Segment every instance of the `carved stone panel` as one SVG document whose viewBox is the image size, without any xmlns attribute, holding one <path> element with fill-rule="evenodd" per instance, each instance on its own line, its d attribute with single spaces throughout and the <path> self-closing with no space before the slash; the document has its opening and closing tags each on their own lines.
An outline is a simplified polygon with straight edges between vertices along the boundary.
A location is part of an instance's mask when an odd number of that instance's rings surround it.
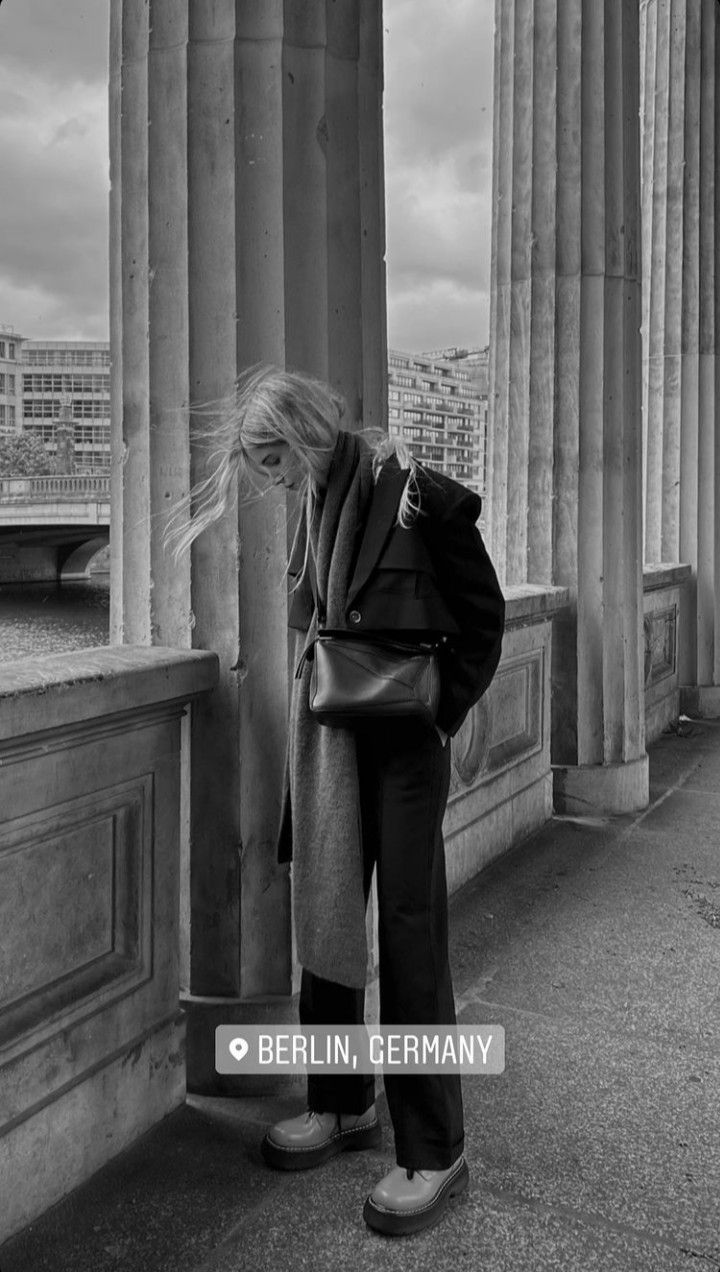
<svg viewBox="0 0 720 1272">
<path fill-rule="evenodd" d="M 674 675 L 676 671 L 677 631 L 677 603 L 667 607 L 646 613 L 644 620 L 644 635 L 645 649 L 644 668 L 646 688 L 666 678 Z"/>
<path fill-rule="evenodd" d="M 453 769 L 450 794 L 455 795 L 536 753 L 543 746 L 543 711 L 544 651 L 542 647 L 503 661 L 487 694 L 471 711 L 453 741 Z"/>
<path fill-rule="evenodd" d="M 152 776 L 12 820 L 4 826 L 0 855 L 0 929 L 3 947 L 13 955 L 0 960 L 0 1045 L 16 1041 L 42 1025 L 44 1034 L 53 1018 L 66 1027 L 70 1008 L 74 1019 L 113 989 L 115 981 L 119 993 L 149 977 L 151 970 L 150 896 L 151 890 L 151 816 Z"/>
</svg>

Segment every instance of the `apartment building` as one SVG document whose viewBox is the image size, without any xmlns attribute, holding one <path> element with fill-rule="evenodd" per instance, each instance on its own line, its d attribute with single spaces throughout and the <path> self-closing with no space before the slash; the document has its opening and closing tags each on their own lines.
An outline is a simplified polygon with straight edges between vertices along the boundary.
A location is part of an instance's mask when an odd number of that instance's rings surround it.
<svg viewBox="0 0 720 1272">
<path fill-rule="evenodd" d="M 33 340 L 20 336 L 12 327 L 0 325 L 0 435 L 21 431 L 39 438 L 47 449 L 53 468 L 57 449 L 56 429 L 61 417 L 73 423 L 74 471 L 80 474 L 110 471 L 110 352 L 108 342 Z"/>
<path fill-rule="evenodd" d="M 21 425 L 24 431 L 40 438 L 54 458 L 57 447 L 55 433 L 62 406 L 67 406 L 74 425 L 74 465 L 76 473 L 108 472 L 110 467 L 110 360 L 109 345 L 103 342 L 57 341 L 36 341 L 28 339 L 23 342 L 19 367 L 21 375 Z"/>
<path fill-rule="evenodd" d="M 453 348 L 424 354 L 411 354 L 390 350 L 388 357 L 388 423 L 390 432 L 405 441 L 416 458 L 444 472 L 484 496 L 488 485 L 487 460 L 487 400 L 486 351 Z"/>
</svg>

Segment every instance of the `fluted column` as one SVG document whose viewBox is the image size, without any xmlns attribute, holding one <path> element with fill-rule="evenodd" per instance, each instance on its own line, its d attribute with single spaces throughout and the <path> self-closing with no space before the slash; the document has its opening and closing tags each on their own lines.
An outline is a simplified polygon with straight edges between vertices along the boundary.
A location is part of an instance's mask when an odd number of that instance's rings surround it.
<svg viewBox="0 0 720 1272">
<path fill-rule="evenodd" d="M 288 363 L 332 379 L 347 399 L 352 422 L 362 419 L 365 426 L 386 426 L 386 360 L 384 194 L 382 175 L 382 28 L 380 3 L 360 4 L 355 0 L 340 5 L 286 3 L 284 51 L 285 79 L 284 175 L 286 192 L 285 251 L 287 313 L 286 346 Z M 303 312 L 302 322 L 293 321 L 296 312 Z M 363 313 L 373 315 L 372 321 L 363 320 Z"/>
<path fill-rule="evenodd" d="M 720 52 L 718 34 L 718 4 L 712 0 L 701 0 L 699 174 L 699 316 L 697 333 L 698 370 L 697 576 L 697 665 L 695 682 L 699 689 L 699 705 L 707 714 L 720 715 L 720 596 L 718 573 L 720 557 L 720 486 L 718 466 L 717 423 L 718 372 L 716 307 L 718 303 L 718 227 L 720 223 L 720 190 L 717 175 L 720 140 L 716 124 L 719 99 L 717 88 L 718 64 Z"/>
<path fill-rule="evenodd" d="M 644 806 L 648 794 L 641 667 L 641 419 L 638 9 L 621 1 L 498 0 L 496 15 L 494 209 L 490 395 L 493 442 L 493 550 L 507 584 L 544 583 L 570 587 L 572 607 L 555 632 L 553 738 L 556 800 L 559 809 L 626 809 Z"/>
<path fill-rule="evenodd" d="M 646 561 L 689 561 L 694 571 L 685 591 L 683 620 L 680 631 L 680 680 L 690 698 L 688 705 L 708 714 L 720 714 L 720 637 L 718 601 L 720 480 L 716 428 L 718 310 L 720 291 L 717 263 L 720 193 L 717 179 L 720 139 L 717 122 L 718 7 L 714 0 L 649 0 L 645 7 L 643 147 L 643 227 L 646 257 L 644 288 L 646 551 Z"/>
<path fill-rule="evenodd" d="M 642 199 L 644 262 L 643 301 L 644 426 L 645 444 L 645 562 L 679 561 L 680 544 L 680 475 L 681 363 L 683 276 L 685 65 L 687 5 L 684 0 L 653 0 L 643 7 L 643 170 Z"/>
<path fill-rule="evenodd" d="M 123 608 L 122 562 L 123 558 L 123 459 L 122 398 L 123 388 L 122 365 L 122 279 L 123 275 L 122 258 L 121 148 L 122 144 L 121 110 L 122 104 L 123 32 L 122 5 L 120 0 L 114 0 L 110 8 L 109 55 L 109 170 L 110 182 L 109 211 L 109 323 L 111 354 L 110 380 L 111 416 L 111 490 L 112 530 L 110 538 L 110 608 L 109 623 L 111 643 L 122 643 Z"/>
<path fill-rule="evenodd" d="M 114 640 L 214 648 L 220 656 L 220 686 L 211 699 L 193 711 L 188 848 L 183 896 L 185 1005 L 188 1013 L 189 1084 L 207 1090 L 229 1085 L 214 1074 L 214 1024 L 287 1015 L 292 972 L 288 873 L 275 862 L 287 719 L 286 558 L 287 522 L 284 496 L 278 491 L 252 506 L 234 505 L 194 543 L 191 556 L 178 567 L 161 550 L 167 511 L 206 471 L 206 450 L 194 441 L 190 412 L 228 394 L 242 369 L 259 361 L 291 365 L 325 376 L 347 395 L 354 422 L 382 422 L 385 373 L 380 4 L 234 0 L 114 0 L 111 82 L 114 419 Z"/>
</svg>

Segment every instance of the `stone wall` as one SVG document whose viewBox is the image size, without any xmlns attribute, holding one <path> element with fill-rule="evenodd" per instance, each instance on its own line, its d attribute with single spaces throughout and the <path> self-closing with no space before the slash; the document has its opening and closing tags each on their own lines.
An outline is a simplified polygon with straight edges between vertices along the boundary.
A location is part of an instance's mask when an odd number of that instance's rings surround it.
<svg viewBox="0 0 720 1272">
<path fill-rule="evenodd" d="M 184 703 L 211 688 L 218 674 L 215 654 L 125 647 L 92 649 L 5 664 L 0 670 L 0 1165 L 0 1242 L 26 1225 L 184 1099 L 184 1023 L 178 1007 L 178 951 L 181 789 L 181 735 Z"/>
</svg>

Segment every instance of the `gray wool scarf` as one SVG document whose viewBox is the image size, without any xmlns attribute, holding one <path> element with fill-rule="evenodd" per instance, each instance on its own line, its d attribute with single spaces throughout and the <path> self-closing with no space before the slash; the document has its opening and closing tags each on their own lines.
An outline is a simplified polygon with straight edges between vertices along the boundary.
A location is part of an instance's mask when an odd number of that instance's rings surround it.
<svg viewBox="0 0 720 1272">
<path fill-rule="evenodd" d="M 293 680 L 288 748 L 293 850 L 293 909 L 297 954 L 302 966 L 319 977 L 354 988 L 365 987 L 367 959 L 361 818 L 355 739 L 352 730 L 321 726 L 309 710 L 309 686 L 312 664 L 305 659 L 301 677 Z M 327 628 L 344 626 L 344 612 L 354 559 L 372 495 L 372 453 L 366 442 L 353 433 L 340 431 L 334 452 L 324 502 L 310 534 L 315 551 L 318 595 L 325 599 Z M 295 663 L 317 631 L 317 612 L 307 635 L 298 634 Z"/>
</svg>

